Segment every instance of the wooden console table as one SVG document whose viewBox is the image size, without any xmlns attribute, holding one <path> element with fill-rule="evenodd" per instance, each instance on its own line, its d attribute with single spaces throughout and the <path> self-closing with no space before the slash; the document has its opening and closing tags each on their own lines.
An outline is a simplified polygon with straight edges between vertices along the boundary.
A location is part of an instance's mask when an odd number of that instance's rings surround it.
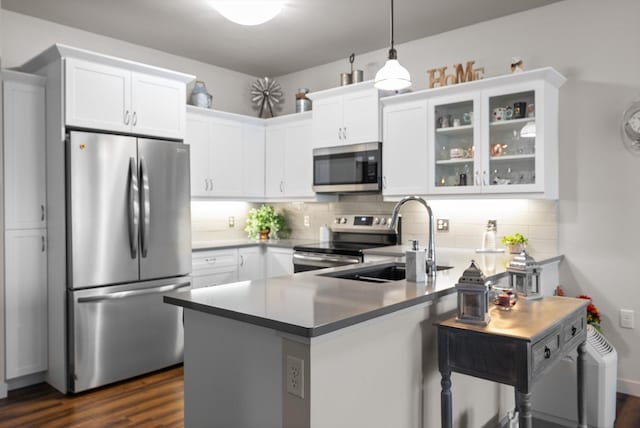
<svg viewBox="0 0 640 428">
<path fill-rule="evenodd" d="M 516 391 L 516 407 L 519 411 L 519 428 L 532 428 L 531 401 L 531 385 L 562 357 L 577 348 L 578 352 L 577 366 L 578 372 L 578 414 L 579 428 L 586 428 L 586 397 L 584 393 L 584 357 L 586 338 L 586 310 L 588 300 L 553 296 L 539 300 L 527 301 L 520 299 L 510 312 L 494 306 L 490 309 L 491 321 L 486 327 L 457 322 L 455 317 L 437 324 L 438 334 L 439 370 L 441 374 L 441 424 L 442 428 L 452 428 L 452 410 L 451 371 L 514 386 Z"/>
</svg>

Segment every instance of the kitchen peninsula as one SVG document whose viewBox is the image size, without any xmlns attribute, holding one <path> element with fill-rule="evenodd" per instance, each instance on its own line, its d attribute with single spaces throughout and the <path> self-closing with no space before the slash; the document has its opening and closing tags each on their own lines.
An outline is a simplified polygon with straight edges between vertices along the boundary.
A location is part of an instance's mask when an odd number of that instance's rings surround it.
<svg viewBox="0 0 640 428">
<path fill-rule="evenodd" d="M 486 270 L 481 257 L 471 251 L 439 249 L 439 263 L 453 268 L 437 272 L 435 280 L 422 285 L 401 280 L 378 284 L 327 276 L 354 269 L 350 266 L 253 281 L 247 281 L 169 294 L 164 302 L 185 307 L 185 425 L 194 427 L 257 426 L 264 427 L 435 426 L 439 424 L 439 400 L 440 388 L 436 352 L 436 330 L 432 323 L 451 314 L 455 306 L 454 285 L 473 257 Z M 467 398 L 456 403 L 456 417 L 466 417 L 471 426 L 480 426 L 497 417 L 501 410 L 499 387 L 481 380 L 460 378 L 455 385 L 472 392 L 478 390 L 482 400 L 467 393 Z M 499 255 L 492 261 L 496 270 L 487 278 L 498 282 L 503 276 L 508 255 Z M 540 260 L 549 276 L 556 276 L 559 257 Z M 389 260 L 360 265 L 357 269 L 393 263 Z"/>
</svg>

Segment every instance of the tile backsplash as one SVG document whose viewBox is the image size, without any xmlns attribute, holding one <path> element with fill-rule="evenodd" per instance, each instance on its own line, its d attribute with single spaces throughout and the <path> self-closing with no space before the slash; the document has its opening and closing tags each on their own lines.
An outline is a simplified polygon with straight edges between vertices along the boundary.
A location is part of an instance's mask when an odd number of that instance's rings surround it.
<svg viewBox="0 0 640 428">
<path fill-rule="evenodd" d="M 529 248 L 538 256 L 557 255 L 557 202 L 545 200 L 505 199 L 471 199 L 467 200 L 434 200 L 429 202 L 436 218 L 448 219 L 450 223 L 449 232 L 436 232 L 436 246 L 454 248 L 477 248 L 481 246 L 483 232 L 489 219 L 497 219 L 497 230 L 498 246 L 503 246 L 498 242 L 503 236 L 519 232 L 529 238 Z M 320 227 L 325 224 L 331 225 L 336 214 L 369 214 L 390 215 L 396 202 L 384 202 L 381 195 L 349 195 L 340 197 L 339 202 L 321 203 L 300 202 L 272 203 L 277 211 L 284 213 L 293 238 L 314 240 L 318 239 Z M 194 240 L 237 239 L 246 237 L 244 229 L 247 211 L 258 204 L 238 202 L 192 201 L 192 232 Z M 411 239 L 417 239 L 425 246 L 427 242 L 428 228 L 426 211 L 419 203 L 411 202 L 402 207 L 401 213 L 403 218 L 402 239 L 404 243 Z M 229 228 L 228 221 L 230 216 L 235 217 L 235 227 Z M 309 216 L 309 226 L 304 225 L 304 216 Z"/>
</svg>

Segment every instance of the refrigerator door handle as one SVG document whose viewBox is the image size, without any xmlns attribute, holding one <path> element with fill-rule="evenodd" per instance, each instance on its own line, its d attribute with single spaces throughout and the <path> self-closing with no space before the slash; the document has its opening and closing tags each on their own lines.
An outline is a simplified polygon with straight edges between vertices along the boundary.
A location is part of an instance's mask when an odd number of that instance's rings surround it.
<svg viewBox="0 0 640 428">
<path fill-rule="evenodd" d="M 149 294 L 154 294 L 167 292 L 177 290 L 191 285 L 191 282 L 187 282 L 183 283 L 173 284 L 158 287 L 126 291 L 115 292 L 107 294 L 83 297 L 78 298 L 78 303 L 98 302 L 99 301 L 121 299 L 135 296 L 139 296 Z"/>
<path fill-rule="evenodd" d="M 131 258 L 133 259 L 137 258 L 137 253 L 139 229 L 139 212 L 140 208 L 139 203 L 139 189 L 136 162 L 135 157 L 130 158 L 129 172 L 130 176 L 129 181 L 129 238 Z"/>
<path fill-rule="evenodd" d="M 145 160 L 142 156 L 140 159 L 140 172 L 142 188 L 141 196 L 141 254 L 143 258 L 147 256 L 149 240 L 150 211 L 149 184 L 148 171 Z"/>
</svg>

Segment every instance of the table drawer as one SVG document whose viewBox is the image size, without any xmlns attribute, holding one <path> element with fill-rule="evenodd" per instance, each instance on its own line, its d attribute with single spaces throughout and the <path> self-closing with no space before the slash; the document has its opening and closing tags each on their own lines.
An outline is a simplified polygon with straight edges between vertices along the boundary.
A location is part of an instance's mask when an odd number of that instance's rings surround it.
<svg viewBox="0 0 640 428">
<path fill-rule="evenodd" d="M 581 332 L 585 329 L 586 319 L 585 315 L 581 315 L 574 318 L 568 322 L 564 326 L 564 343 L 571 341 L 574 337 L 579 336 Z"/>
<path fill-rule="evenodd" d="M 561 329 L 557 328 L 553 332 L 537 342 L 532 347 L 532 373 L 535 375 L 543 371 L 547 367 L 559 356 L 560 352 L 559 352 L 561 345 Z"/>
</svg>

